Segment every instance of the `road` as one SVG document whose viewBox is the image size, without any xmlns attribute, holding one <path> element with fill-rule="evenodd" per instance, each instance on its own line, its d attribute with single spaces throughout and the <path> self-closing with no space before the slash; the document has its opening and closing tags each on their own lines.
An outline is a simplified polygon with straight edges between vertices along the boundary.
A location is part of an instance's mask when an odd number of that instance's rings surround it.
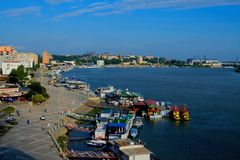
<svg viewBox="0 0 240 160">
<path fill-rule="evenodd" d="M 74 104 L 80 104 L 80 102 L 85 101 L 87 97 L 81 94 L 71 91 L 66 90 L 63 88 L 57 88 L 53 86 L 46 86 L 47 89 L 50 96 L 50 98 L 47 102 L 40 105 L 32 105 L 31 103 L 19 104 L 15 105 L 20 112 L 20 117 L 17 117 L 19 124 L 14 126 L 11 130 L 2 137 L 0 137 L 0 154 L 1 160 L 21 159 L 37 159 L 41 160 L 44 159 L 49 160 L 53 160 L 61 159 L 58 154 L 58 152 L 53 143 L 47 131 L 51 127 L 60 122 L 58 114 L 65 109 L 71 110 L 77 106 Z M 39 120 L 42 115 L 46 116 L 46 120 Z M 83 107 L 83 113 L 88 110 Z M 29 118 L 30 124 L 26 123 Z M 45 113 L 45 109 L 48 111 Z"/>
</svg>

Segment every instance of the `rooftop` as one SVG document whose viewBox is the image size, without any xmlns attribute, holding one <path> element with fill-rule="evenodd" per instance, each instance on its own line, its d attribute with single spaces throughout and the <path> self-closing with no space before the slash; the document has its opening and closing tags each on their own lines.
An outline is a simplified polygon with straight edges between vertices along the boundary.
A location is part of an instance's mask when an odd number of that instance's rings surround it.
<svg viewBox="0 0 240 160">
<path fill-rule="evenodd" d="M 120 148 L 121 151 L 125 154 L 129 156 L 138 155 L 147 154 L 151 154 L 151 151 L 150 151 L 144 147 L 145 146 L 139 143 L 133 142 L 132 140 L 128 139 L 120 139 L 122 140 L 117 140 L 113 142 L 113 143 L 117 144 Z"/>
<path fill-rule="evenodd" d="M 144 102 L 148 105 L 152 105 L 158 103 L 156 101 L 152 100 L 147 100 Z"/>
<path fill-rule="evenodd" d="M 138 146 L 140 147 L 126 148 L 120 150 L 125 154 L 129 156 L 140 155 L 147 154 L 151 154 L 151 151 L 150 151 L 146 148 L 143 146 L 142 147 Z"/>
</svg>

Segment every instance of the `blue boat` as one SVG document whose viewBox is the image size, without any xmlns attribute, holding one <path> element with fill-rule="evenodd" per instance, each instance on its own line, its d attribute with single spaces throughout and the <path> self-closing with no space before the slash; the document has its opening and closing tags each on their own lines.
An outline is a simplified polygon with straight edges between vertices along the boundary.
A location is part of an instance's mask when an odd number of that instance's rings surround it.
<svg viewBox="0 0 240 160">
<path fill-rule="evenodd" d="M 138 129 L 136 128 L 132 128 L 130 132 L 130 134 L 134 139 L 138 134 Z"/>
</svg>

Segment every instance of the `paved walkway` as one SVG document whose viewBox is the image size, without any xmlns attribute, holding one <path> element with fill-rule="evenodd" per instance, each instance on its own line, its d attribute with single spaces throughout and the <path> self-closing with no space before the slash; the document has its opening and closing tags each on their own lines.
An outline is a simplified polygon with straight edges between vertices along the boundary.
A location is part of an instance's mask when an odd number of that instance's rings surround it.
<svg viewBox="0 0 240 160">
<path fill-rule="evenodd" d="M 0 160 L 23 159 L 55 160 L 62 158 L 58 156 L 58 152 L 53 143 L 47 131 L 50 124 L 50 128 L 60 121 L 59 120 L 58 113 L 66 109 L 72 109 L 78 104 L 86 99 L 86 96 L 77 93 L 72 91 L 68 91 L 63 88 L 57 88 L 53 86 L 47 86 L 48 93 L 50 94 L 50 99 L 45 103 L 40 105 L 36 105 L 32 106 L 31 103 L 19 104 L 15 107 L 20 111 L 20 117 L 17 117 L 19 124 L 14 126 L 11 130 L 2 137 L 0 137 Z M 41 115 L 46 115 L 46 120 L 40 120 Z M 89 108 L 82 108 L 83 113 L 89 111 Z M 30 120 L 30 124 L 26 124 L 28 119 Z M 45 107 L 48 110 L 45 114 Z M 28 111 L 31 110 L 31 113 Z M 45 128 L 45 130 L 42 129 Z"/>
</svg>

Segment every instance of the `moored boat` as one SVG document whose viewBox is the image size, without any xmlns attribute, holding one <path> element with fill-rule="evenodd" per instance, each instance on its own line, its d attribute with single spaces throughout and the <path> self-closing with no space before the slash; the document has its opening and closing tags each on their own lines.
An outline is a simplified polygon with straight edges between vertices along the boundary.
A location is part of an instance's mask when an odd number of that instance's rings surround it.
<svg viewBox="0 0 240 160">
<path fill-rule="evenodd" d="M 136 128 L 132 128 L 130 132 L 130 134 L 134 139 L 138 134 L 138 129 Z"/>
<path fill-rule="evenodd" d="M 190 119 L 190 115 L 187 107 L 185 105 L 180 107 L 179 106 L 180 119 L 183 121 L 189 121 Z"/>
<path fill-rule="evenodd" d="M 98 147 L 102 147 L 106 145 L 106 141 L 102 140 L 91 140 L 87 142 L 86 142 L 89 146 Z"/>
<path fill-rule="evenodd" d="M 179 121 L 180 119 L 179 108 L 176 106 L 172 106 L 171 109 L 171 110 L 170 114 L 171 112 L 170 117 L 171 118 L 174 120 Z"/>
<path fill-rule="evenodd" d="M 143 126 L 142 117 L 136 117 L 133 124 L 134 127 L 139 128 Z"/>
<path fill-rule="evenodd" d="M 163 117 L 162 115 L 156 112 L 156 113 L 149 115 L 149 118 L 152 119 L 159 119 Z"/>
<path fill-rule="evenodd" d="M 100 87 L 95 90 L 95 94 L 100 97 L 103 98 L 105 98 L 106 94 L 112 93 L 116 90 L 115 89 L 113 86 L 110 86 L 106 87 Z"/>
</svg>

